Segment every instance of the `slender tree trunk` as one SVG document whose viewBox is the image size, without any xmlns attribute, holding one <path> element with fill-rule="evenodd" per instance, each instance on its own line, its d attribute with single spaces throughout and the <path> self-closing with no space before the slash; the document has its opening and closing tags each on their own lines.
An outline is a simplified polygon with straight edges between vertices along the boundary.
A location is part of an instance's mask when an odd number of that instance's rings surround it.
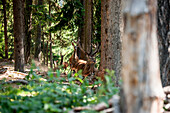
<svg viewBox="0 0 170 113">
<path fill-rule="evenodd" d="M 47 40 L 46 51 L 46 64 L 48 67 L 48 42 Z"/>
<path fill-rule="evenodd" d="M 15 61 L 15 71 L 19 71 L 23 72 L 24 70 L 24 48 L 23 41 L 25 37 L 25 35 L 24 30 L 25 32 L 24 23 L 25 25 L 24 18 L 24 0 L 13 0 L 13 5 L 14 21 L 14 51 L 15 59 L 14 57 Z"/>
<path fill-rule="evenodd" d="M 84 50 L 89 53 L 93 50 L 90 49 L 92 49 L 91 45 L 92 37 L 92 0 L 85 0 L 85 26 L 84 30 L 85 34 L 84 32 L 85 35 L 84 40 L 84 44 L 83 47 L 84 45 Z"/>
<path fill-rule="evenodd" d="M 45 44 L 44 35 L 44 31 L 42 34 L 43 46 L 43 63 L 45 66 Z M 44 28 L 42 25 L 42 30 L 43 32 L 43 28 Z"/>
<path fill-rule="evenodd" d="M 163 101 L 163 91 L 160 78 L 159 64 L 158 49 L 156 33 L 156 1 L 154 0 L 127 0 L 126 4 L 123 11 L 124 16 L 125 28 L 125 32 L 123 37 L 123 41 L 122 58 L 122 69 L 123 89 L 125 97 L 125 98 L 124 102 L 127 107 L 127 113 L 161 113 Z"/>
<path fill-rule="evenodd" d="M 52 47 L 52 41 L 51 32 L 49 33 L 50 47 L 50 67 L 53 68 L 53 60 Z M 49 0 L 49 16 L 51 16 L 51 4 L 50 6 L 51 2 Z M 49 20 L 49 28 L 51 26 L 51 22 Z"/>
<path fill-rule="evenodd" d="M 38 60 L 39 62 L 40 58 L 41 46 L 41 22 L 39 22 L 39 24 L 37 26 L 37 34 L 35 42 L 35 53 L 34 58 Z"/>
<path fill-rule="evenodd" d="M 85 24 L 84 19 L 84 15 L 82 13 L 82 9 L 79 10 L 79 14 L 81 17 L 80 24 L 78 30 L 78 36 L 80 40 L 81 46 L 84 42 L 84 36 L 85 38 L 84 33 L 84 22 Z M 78 53 L 78 57 L 81 59 L 85 58 L 85 55 L 81 52 L 79 48 L 77 49 Z M 84 2 L 84 0 L 80 0 L 81 4 L 85 7 Z"/>
<path fill-rule="evenodd" d="M 37 26 L 37 36 L 35 42 L 35 51 L 34 58 L 38 60 L 40 60 L 41 44 L 41 21 L 39 21 L 39 24 Z M 38 5 L 42 5 L 43 0 L 42 2 L 42 0 L 38 0 Z"/>
<path fill-rule="evenodd" d="M 120 77 L 121 65 L 121 35 L 120 26 L 122 21 L 121 20 L 121 0 L 112 0 L 106 1 L 108 0 L 102 0 L 101 3 L 101 57 L 100 70 L 107 69 L 116 71 L 115 72 L 116 78 L 115 82 L 118 86 L 119 75 Z"/>
<path fill-rule="evenodd" d="M 30 55 L 31 45 L 31 32 L 32 23 L 32 19 L 31 15 L 32 17 L 31 12 L 32 10 L 30 5 L 32 5 L 32 0 L 26 0 L 25 16 L 25 35 L 26 33 L 25 40 L 25 63 L 28 63 Z"/>
<path fill-rule="evenodd" d="M 3 5 L 4 19 L 4 29 L 5 43 L 5 58 L 9 59 L 8 58 L 8 43 L 7 30 L 7 25 L 6 12 L 6 0 L 2 0 Z"/>
<path fill-rule="evenodd" d="M 170 49 L 170 0 L 158 0 L 158 9 L 157 13 L 158 27 L 157 25 L 158 37 L 159 52 L 160 64 L 160 69 L 162 84 L 164 86 L 170 85 L 170 50 L 169 51 L 168 53 L 168 48 Z"/>
</svg>

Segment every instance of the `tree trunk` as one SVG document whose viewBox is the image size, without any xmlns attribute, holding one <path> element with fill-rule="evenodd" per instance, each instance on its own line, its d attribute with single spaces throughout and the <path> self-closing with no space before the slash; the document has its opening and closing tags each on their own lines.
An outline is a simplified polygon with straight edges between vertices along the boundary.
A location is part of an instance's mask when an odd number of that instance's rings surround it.
<svg viewBox="0 0 170 113">
<path fill-rule="evenodd" d="M 125 31 L 123 36 L 123 40 L 122 59 L 122 69 L 123 89 L 125 97 L 124 103 L 125 101 L 127 108 L 127 113 L 161 113 L 162 107 L 163 101 L 162 103 L 163 97 L 163 91 L 160 78 L 159 64 L 158 49 L 156 33 L 156 1 L 154 0 L 139 0 L 141 1 L 135 0 L 127 0 L 126 4 L 123 11 L 124 17 L 125 27 Z"/>
<path fill-rule="evenodd" d="M 84 36 L 85 34 L 84 41 L 84 45 L 83 46 L 85 47 L 83 47 L 86 52 L 90 53 L 92 48 L 91 47 L 92 33 L 92 0 L 85 0 L 85 24 L 84 33 L 85 31 Z"/>
<path fill-rule="evenodd" d="M 170 85 L 170 52 L 169 54 L 170 50 L 168 53 L 168 46 L 170 49 L 169 45 L 170 46 L 169 42 L 170 40 L 170 0 L 158 0 L 158 9 L 157 13 L 158 27 L 157 25 L 158 37 L 159 52 L 160 64 L 160 69 L 162 84 L 164 86 Z"/>
<path fill-rule="evenodd" d="M 48 41 L 47 39 L 46 51 L 46 64 L 48 67 Z"/>
<path fill-rule="evenodd" d="M 50 64 L 51 70 L 53 67 L 53 60 L 52 47 L 52 41 L 51 32 L 49 32 L 49 36 L 50 44 Z M 50 6 L 51 2 L 49 0 L 49 16 L 51 16 L 51 4 Z M 51 22 L 49 20 L 49 28 L 51 26 Z"/>
<path fill-rule="evenodd" d="M 28 63 L 30 55 L 31 45 L 31 32 L 32 23 L 32 19 L 31 15 L 32 17 L 31 12 L 32 10 L 30 5 L 32 5 L 32 0 L 26 0 L 25 16 L 25 35 L 26 33 L 25 40 L 25 63 Z"/>
<path fill-rule="evenodd" d="M 45 66 L 45 42 L 44 35 L 44 31 L 42 34 L 43 46 L 43 63 Z M 42 26 L 42 32 L 44 27 L 45 26 Z"/>
<path fill-rule="evenodd" d="M 84 29 L 84 23 L 85 23 L 84 19 L 85 17 L 82 13 L 82 9 L 79 10 L 79 14 L 81 17 L 81 19 L 79 23 L 80 23 L 78 30 L 78 36 L 80 40 L 81 45 L 84 44 L 84 36 L 85 38 L 84 32 L 85 34 Z M 79 48 L 77 49 L 78 53 L 78 57 L 81 59 L 84 59 L 85 57 L 85 55 L 81 52 Z M 81 4 L 85 7 L 84 3 L 85 1 L 84 0 L 80 0 Z"/>
<path fill-rule="evenodd" d="M 6 0 L 2 0 L 3 5 L 4 19 L 4 29 L 5 43 L 5 58 L 9 59 L 8 58 L 8 43 L 7 30 L 7 25 L 6 12 Z"/>
<path fill-rule="evenodd" d="M 105 1 L 107 0 L 102 0 L 101 3 L 101 55 L 100 70 L 107 69 L 116 71 L 115 72 L 116 78 L 115 82 L 118 86 L 119 75 L 120 77 L 121 65 L 121 35 L 120 26 L 122 22 L 121 19 L 121 0 L 113 0 Z"/>
<path fill-rule="evenodd" d="M 34 58 L 38 60 L 39 62 L 40 58 L 41 46 L 41 22 L 40 20 L 37 26 L 37 36 L 35 42 L 35 51 Z M 42 0 L 38 0 L 38 5 L 42 5 L 43 0 L 42 2 Z"/>
<path fill-rule="evenodd" d="M 81 0 L 81 2 L 83 5 L 85 9 L 85 13 L 84 17 L 83 15 L 81 15 L 82 17 L 82 21 L 85 21 L 82 24 L 84 25 L 80 25 L 79 28 L 79 32 L 80 42 L 83 49 L 88 53 L 90 53 L 92 50 L 91 44 L 92 36 L 92 0 Z M 79 58 L 85 60 L 87 60 L 85 55 L 82 51 L 78 50 L 79 51 L 78 54 Z"/>
<path fill-rule="evenodd" d="M 40 58 L 41 46 L 41 22 L 39 22 L 39 24 L 37 26 L 37 34 L 35 42 L 35 51 L 34 58 L 38 60 L 39 62 Z"/>
<path fill-rule="evenodd" d="M 24 25 L 25 21 L 24 23 L 24 0 L 13 0 L 13 6 L 14 22 L 14 54 L 15 58 L 14 56 L 15 62 L 15 71 L 19 71 L 23 72 L 24 70 L 24 48 L 23 41 L 25 37 L 24 29 L 25 31 Z"/>
</svg>

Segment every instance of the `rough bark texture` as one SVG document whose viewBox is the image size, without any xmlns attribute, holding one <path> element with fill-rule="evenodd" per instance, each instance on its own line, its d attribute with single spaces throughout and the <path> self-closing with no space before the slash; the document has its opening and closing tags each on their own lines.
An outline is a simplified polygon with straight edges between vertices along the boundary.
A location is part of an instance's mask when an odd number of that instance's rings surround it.
<svg viewBox="0 0 170 113">
<path fill-rule="evenodd" d="M 85 51 L 89 53 L 90 51 L 91 53 L 91 46 L 92 32 L 92 0 L 85 0 L 85 30 L 84 28 L 85 34 L 84 32 L 85 36 L 84 41 L 84 45 L 83 46 L 85 47 L 83 47 Z"/>
<path fill-rule="evenodd" d="M 127 2 L 124 8 L 123 12 L 124 14 L 125 30 L 122 42 L 123 42 L 122 57 L 122 69 L 123 89 L 125 97 L 125 101 L 127 108 L 127 113 L 161 113 L 162 107 L 163 101 L 162 103 L 163 97 L 163 91 L 160 78 L 159 64 L 158 49 L 156 31 L 156 1 L 154 0 L 148 0 L 148 2 L 145 1 L 147 0 L 127 0 Z"/>
<path fill-rule="evenodd" d="M 83 5 L 85 9 L 85 13 L 84 17 L 83 15 L 81 15 L 82 17 L 82 21 L 84 21 L 84 23 L 82 23 L 82 26 L 79 26 L 79 32 L 80 42 L 83 49 L 88 53 L 90 53 L 92 48 L 91 48 L 92 32 L 92 0 L 81 0 L 81 2 Z M 79 51 L 78 54 L 79 58 L 85 60 L 87 60 L 85 55 L 79 50 L 77 51 Z"/>
<path fill-rule="evenodd" d="M 41 21 L 39 21 L 39 24 L 37 26 L 37 36 L 35 42 L 35 51 L 34 58 L 38 60 L 40 60 L 41 44 Z M 42 2 L 42 0 L 38 0 L 38 5 L 42 5 L 43 0 Z"/>
<path fill-rule="evenodd" d="M 115 82 L 118 84 L 119 76 L 120 76 L 121 64 L 121 36 L 120 25 L 122 21 L 121 20 L 121 0 L 102 0 L 101 3 L 101 59 L 100 70 L 107 69 L 105 68 L 116 71 L 115 72 L 116 78 Z"/>
<path fill-rule="evenodd" d="M 30 55 L 31 43 L 31 31 L 32 27 L 31 29 L 32 25 L 32 17 L 31 12 L 32 10 L 30 5 L 32 5 L 32 0 L 26 0 L 25 16 L 25 35 L 26 33 L 25 38 L 24 44 L 25 42 L 25 48 L 24 46 L 25 50 L 24 53 L 25 51 L 25 63 L 28 63 Z"/>
<path fill-rule="evenodd" d="M 4 29 L 5 43 L 5 58 L 9 59 L 8 58 L 8 43 L 7 30 L 7 24 L 6 11 L 6 0 L 2 0 L 3 6 L 4 20 Z"/>
<path fill-rule="evenodd" d="M 168 46 L 170 49 L 170 0 L 158 0 L 158 7 L 157 16 L 158 24 L 157 29 L 158 27 L 158 39 L 159 51 L 160 65 L 160 69 L 162 84 L 164 86 L 170 85 L 170 50 L 168 53 Z"/>
<path fill-rule="evenodd" d="M 14 56 L 15 64 L 15 71 L 19 71 L 23 72 L 24 70 L 24 47 L 23 42 L 25 35 L 24 30 L 25 32 L 24 23 L 25 25 L 24 18 L 24 0 L 13 0 L 13 6 L 14 22 L 14 54 L 15 58 Z"/>
</svg>

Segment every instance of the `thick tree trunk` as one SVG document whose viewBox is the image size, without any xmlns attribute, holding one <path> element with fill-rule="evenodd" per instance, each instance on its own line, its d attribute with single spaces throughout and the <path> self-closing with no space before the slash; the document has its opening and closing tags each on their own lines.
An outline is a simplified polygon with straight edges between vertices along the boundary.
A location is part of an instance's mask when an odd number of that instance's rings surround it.
<svg viewBox="0 0 170 113">
<path fill-rule="evenodd" d="M 100 70 L 106 69 L 113 70 L 115 71 L 116 79 L 115 81 L 118 86 L 119 75 L 120 77 L 121 63 L 121 35 L 120 26 L 122 22 L 121 19 L 121 0 L 113 0 L 105 1 L 107 0 L 102 0 L 101 3 L 101 59 Z"/>
<path fill-rule="evenodd" d="M 158 9 L 157 13 L 158 23 L 157 29 L 158 33 L 158 38 L 159 52 L 160 64 L 160 68 L 162 84 L 164 86 L 170 85 L 170 49 L 168 53 L 168 48 L 170 48 L 170 0 L 158 0 Z"/>
<path fill-rule="evenodd" d="M 24 29 L 25 31 L 24 24 L 25 24 L 24 19 L 24 0 L 13 0 L 13 5 L 14 21 L 14 54 L 15 58 L 14 56 L 15 62 L 15 71 L 19 71 L 23 72 L 24 70 L 24 48 L 23 41 L 25 36 Z"/>
<path fill-rule="evenodd" d="M 35 42 L 35 51 L 34 58 L 38 60 L 40 60 L 41 44 L 41 21 L 39 21 L 39 24 L 37 26 L 37 36 Z M 38 0 L 38 5 L 42 5 L 43 0 L 42 2 L 42 0 Z"/>
<path fill-rule="evenodd" d="M 7 30 L 7 25 L 6 12 L 6 0 L 2 0 L 3 5 L 4 19 L 4 29 L 5 43 L 5 58 L 9 59 L 8 58 L 8 43 Z"/>
<path fill-rule="evenodd" d="M 28 63 L 30 55 L 31 45 L 31 34 L 32 20 L 31 10 L 32 10 L 30 5 L 32 5 L 32 0 L 26 0 L 25 16 L 25 35 L 26 33 L 25 40 L 25 48 L 24 46 L 25 50 L 24 53 L 25 51 L 25 63 Z"/>
<path fill-rule="evenodd" d="M 125 30 L 123 38 L 122 61 L 122 69 L 123 89 L 125 97 L 124 103 L 125 101 L 127 108 L 127 113 L 161 113 L 162 107 L 163 91 L 160 78 L 159 64 L 158 49 L 156 33 L 156 1 L 154 0 L 148 0 L 148 2 L 145 1 L 147 0 L 127 0 L 127 2 L 124 8 L 123 12 L 124 14 Z"/>
</svg>

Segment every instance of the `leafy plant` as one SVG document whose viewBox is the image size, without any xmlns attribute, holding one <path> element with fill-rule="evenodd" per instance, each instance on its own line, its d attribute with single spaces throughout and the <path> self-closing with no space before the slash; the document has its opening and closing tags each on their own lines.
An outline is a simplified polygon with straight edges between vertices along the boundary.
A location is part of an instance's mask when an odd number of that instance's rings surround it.
<svg viewBox="0 0 170 113">
<path fill-rule="evenodd" d="M 0 94 L 1 94 L 0 99 L 0 112 L 5 113 L 9 113 L 18 112 L 16 113 L 25 112 L 32 112 L 41 113 L 50 112 L 48 113 L 57 112 L 67 112 L 71 110 L 73 108 L 79 106 L 84 106 L 92 104 L 96 104 L 99 102 L 107 102 L 114 94 L 118 93 L 119 89 L 115 87 L 114 86 L 114 82 L 113 84 L 112 80 L 114 76 L 113 73 L 115 72 L 111 71 L 107 71 L 109 75 L 105 76 L 106 81 L 104 82 L 100 80 L 95 81 L 94 84 L 90 84 L 90 82 L 87 78 L 83 78 L 80 73 L 76 73 L 74 77 L 71 76 L 71 74 L 68 74 L 66 78 L 60 77 L 60 72 L 61 71 L 57 70 L 57 75 L 55 78 L 50 71 L 48 73 L 49 79 L 45 81 L 33 71 L 34 65 L 33 65 L 30 73 L 28 77 L 27 76 L 27 80 L 29 80 L 29 84 L 27 85 L 22 85 L 18 88 L 14 88 L 9 85 L 1 85 Z M 98 86 L 96 90 L 92 88 L 96 86 Z M 80 85 L 76 83 L 81 83 L 81 85 Z"/>
</svg>

